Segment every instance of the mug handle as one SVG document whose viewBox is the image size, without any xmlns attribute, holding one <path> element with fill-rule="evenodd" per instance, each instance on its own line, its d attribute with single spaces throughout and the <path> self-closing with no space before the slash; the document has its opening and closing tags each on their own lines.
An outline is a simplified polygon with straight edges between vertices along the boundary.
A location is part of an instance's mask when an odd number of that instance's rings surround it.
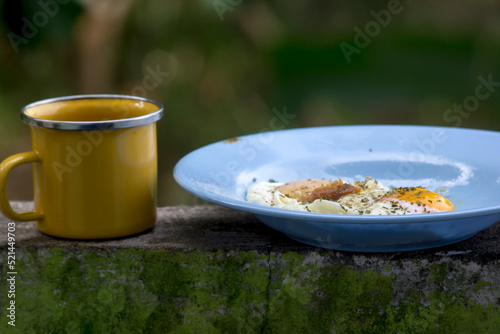
<svg viewBox="0 0 500 334">
<path fill-rule="evenodd" d="M 17 166 L 23 164 L 36 162 L 40 162 L 40 158 L 35 152 L 31 151 L 32 152 L 26 152 L 13 155 L 5 159 L 0 165 L 0 209 L 6 217 L 16 221 L 34 221 L 41 220 L 44 218 L 43 214 L 35 212 L 24 212 L 18 213 L 13 210 L 8 199 L 6 189 L 7 179 L 12 170 Z"/>
</svg>

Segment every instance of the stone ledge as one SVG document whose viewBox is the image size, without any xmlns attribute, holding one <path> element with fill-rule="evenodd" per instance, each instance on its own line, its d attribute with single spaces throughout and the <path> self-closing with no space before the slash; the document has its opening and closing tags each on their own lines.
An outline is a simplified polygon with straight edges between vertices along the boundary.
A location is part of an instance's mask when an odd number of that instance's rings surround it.
<svg viewBox="0 0 500 334">
<path fill-rule="evenodd" d="M 85 332 L 120 333 L 140 332 L 149 333 L 195 333 L 370 332 L 500 333 L 500 223 L 461 243 L 429 250 L 398 253 L 354 253 L 326 250 L 301 244 L 263 225 L 251 215 L 217 206 L 208 205 L 158 208 L 158 224 L 151 230 L 135 237 L 104 241 L 72 241 L 53 238 L 39 233 L 34 223 L 16 223 L 16 327 L 9 326 L 4 307 L 10 301 L 7 296 L 8 283 L 2 278 L 0 300 L 1 310 L 0 333 L 81 333 Z M 0 219 L 0 265 L 3 278 L 7 276 L 6 218 Z M 14 204 L 17 211 L 27 210 L 32 203 L 20 202 Z"/>
<path fill-rule="evenodd" d="M 253 215 L 214 205 L 201 205 L 197 206 L 186 206 L 164 207 L 158 209 L 158 220 L 154 228 L 141 234 L 131 237 L 112 240 L 96 241 L 77 241 L 55 238 L 39 232 L 34 222 L 22 223 L 16 223 L 17 236 L 16 240 L 18 247 L 31 248 L 61 248 L 71 250 L 98 249 L 123 249 L 166 250 L 176 252 L 209 251 L 264 251 L 283 252 L 292 251 L 300 253 L 308 253 L 312 251 L 323 252 L 336 252 L 306 245 L 293 240 L 259 222 Z M 448 246 L 419 251 L 392 253 L 364 254 L 369 257 L 374 256 L 388 260 L 395 259 L 417 259 L 437 260 L 448 257 L 456 259 L 471 260 L 483 263 L 500 259 L 500 224 L 496 224 L 488 229 L 480 232 L 470 239 Z M 32 210 L 32 202 L 14 202 L 13 206 L 16 211 Z M 0 235 L 7 235 L 7 219 L 0 215 Z M 355 257 L 357 253 L 347 252 L 337 252 L 345 257 Z M 0 238 L 0 249 L 5 249 L 7 242 L 6 238 Z"/>
</svg>

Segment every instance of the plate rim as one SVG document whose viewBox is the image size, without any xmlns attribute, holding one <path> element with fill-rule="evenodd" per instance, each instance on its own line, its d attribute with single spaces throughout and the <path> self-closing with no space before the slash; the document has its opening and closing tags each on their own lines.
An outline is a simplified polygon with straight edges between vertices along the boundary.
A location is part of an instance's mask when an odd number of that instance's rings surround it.
<svg viewBox="0 0 500 334">
<path fill-rule="evenodd" d="M 500 136 L 500 132 L 490 130 L 436 126 L 418 125 L 376 124 L 361 124 L 359 125 L 346 125 L 293 128 L 249 134 L 221 140 L 198 148 L 184 155 L 174 166 L 173 175 L 176 182 L 184 189 L 195 196 L 212 203 L 233 209 L 258 215 L 277 217 L 283 219 L 290 219 L 329 224 L 360 224 L 364 225 L 371 224 L 387 225 L 396 224 L 408 224 L 422 222 L 464 219 L 489 215 L 500 214 L 500 203 L 495 206 L 454 211 L 448 212 L 401 215 L 339 215 L 324 213 L 306 212 L 277 208 L 273 208 L 223 196 L 212 192 L 210 197 L 206 194 L 211 192 L 206 189 L 200 190 L 181 176 L 181 170 L 187 159 L 201 151 L 217 145 L 226 144 L 228 140 L 249 138 L 255 136 L 272 133 L 297 132 L 332 129 L 377 128 L 410 128 L 442 130 L 458 132 L 467 132 L 480 133 L 484 135 Z"/>
</svg>

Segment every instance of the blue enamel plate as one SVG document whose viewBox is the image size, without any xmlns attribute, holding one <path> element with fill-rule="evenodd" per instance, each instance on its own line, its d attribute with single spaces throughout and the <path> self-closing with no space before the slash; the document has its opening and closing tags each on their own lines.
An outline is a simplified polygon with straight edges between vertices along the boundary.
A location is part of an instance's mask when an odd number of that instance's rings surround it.
<svg viewBox="0 0 500 334">
<path fill-rule="evenodd" d="M 192 194 L 207 201 L 238 210 L 252 213 L 266 225 L 287 235 L 291 238 L 310 245 L 339 250 L 373 252 L 389 252 L 425 249 L 459 242 L 500 221 L 500 132 L 442 127 L 386 125 L 362 125 L 304 128 L 260 133 L 221 141 L 196 150 L 183 157 L 174 168 L 174 176 L 179 185 Z M 348 182 L 362 179 L 370 175 L 389 187 L 423 186 L 444 195 L 454 204 L 456 211 L 424 214 L 383 216 L 326 214 L 285 210 L 248 203 L 246 199 L 246 190 L 253 182 L 274 180 L 284 182 L 302 179 L 341 179 Z"/>
</svg>

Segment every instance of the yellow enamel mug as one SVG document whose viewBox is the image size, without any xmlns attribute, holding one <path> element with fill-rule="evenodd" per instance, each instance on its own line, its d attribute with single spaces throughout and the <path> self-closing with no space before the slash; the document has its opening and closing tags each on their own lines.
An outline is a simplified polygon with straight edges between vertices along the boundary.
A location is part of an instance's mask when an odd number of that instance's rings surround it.
<svg viewBox="0 0 500 334">
<path fill-rule="evenodd" d="M 44 233 L 58 237 L 78 239 L 97 239 L 121 237 L 135 234 L 151 228 L 156 220 L 157 190 L 157 163 L 156 122 L 163 116 L 163 106 L 155 101 L 139 97 L 119 95 L 80 95 L 45 100 L 31 104 L 22 109 L 21 116 L 24 122 L 31 126 L 32 151 L 14 155 L 4 160 L 0 165 L 0 208 L 6 217 L 16 221 L 37 221 L 38 228 Z M 6 184 L 9 174 L 17 165 L 33 162 L 34 194 L 34 212 L 15 213 L 7 199 Z"/>
</svg>

